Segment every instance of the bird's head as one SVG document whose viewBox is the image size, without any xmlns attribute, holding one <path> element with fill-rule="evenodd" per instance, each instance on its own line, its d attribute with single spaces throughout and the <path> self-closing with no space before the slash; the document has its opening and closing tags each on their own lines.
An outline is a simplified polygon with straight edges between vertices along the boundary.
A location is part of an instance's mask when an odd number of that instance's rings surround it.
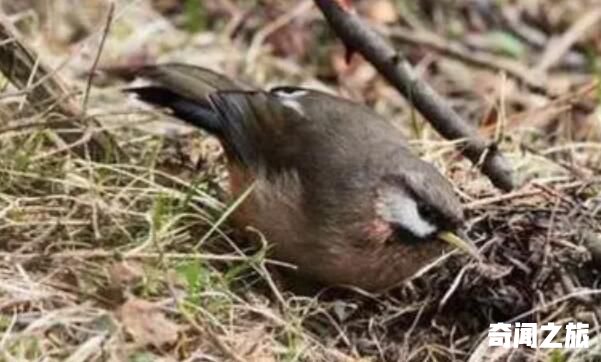
<svg viewBox="0 0 601 362">
<path fill-rule="evenodd" d="M 456 236 L 455 232 L 460 231 L 464 221 L 463 209 L 461 203 L 450 182 L 431 165 L 423 161 L 411 165 L 405 164 L 402 171 L 388 174 L 382 178 L 378 191 L 376 203 L 376 211 L 378 216 L 389 223 L 397 235 L 400 242 L 419 243 L 440 239 L 474 255 L 474 247 Z"/>
</svg>

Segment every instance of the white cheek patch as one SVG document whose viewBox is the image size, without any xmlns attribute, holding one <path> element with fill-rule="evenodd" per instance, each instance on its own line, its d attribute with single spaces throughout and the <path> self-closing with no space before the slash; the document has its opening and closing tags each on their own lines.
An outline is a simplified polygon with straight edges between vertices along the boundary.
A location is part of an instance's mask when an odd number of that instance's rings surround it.
<svg viewBox="0 0 601 362">
<path fill-rule="evenodd" d="M 406 196 L 401 193 L 390 190 L 391 191 L 381 193 L 376 204 L 376 211 L 378 215 L 388 222 L 399 225 L 412 233 L 416 236 L 422 238 L 432 234 L 437 230 L 437 227 L 421 216 L 418 211 L 416 202 L 413 199 Z"/>
</svg>

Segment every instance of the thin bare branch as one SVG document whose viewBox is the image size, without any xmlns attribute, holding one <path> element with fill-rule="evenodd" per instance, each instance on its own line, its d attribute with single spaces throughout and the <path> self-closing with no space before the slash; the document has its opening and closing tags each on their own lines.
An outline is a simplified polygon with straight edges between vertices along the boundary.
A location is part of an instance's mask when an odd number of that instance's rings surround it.
<svg viewBox="0 0 601 362">
<path fill-rule="evenodd" d="M 19 40 L 14 29 L 7 19 L 3 18 L 0 23 L 0 70 L 16 88 L 26 92 L 26 99 L 37 111 L 44 112 L 52 107 L 56 113 L 63 114 L 64 122 L 53 123 L 56 129 L 81 130 L 77 132 L 58 132 L 58 136 L 67 144 L 74 144 L 84 137 L 86 122 L 94 127 L 100 127 L 98 120 L 88 117 L 81 119 L 81 111 L 67 90 L 59 76 L 48 66 L 39 60 L 39 56 L 31 49 Z M 99 132 L 92 135 L 86 142 L 71 148 L 76 154 L 82 157 L 88 153 L 92 159 L 106 161 L 122 160 L 126 158 L 110 135 L 105 132 Z"/>
<path fill-rule="evenodd" d="M 458 43 L 444 39 L 434 33 L 421 30 L 413 31 L 398 27 L 391 29 L 381 29 L 382 33 L 389 36 L 394 40 L 413 45 L 424 46 L 432 50 L 447 56 L 475 66 L 495 71 L 500 71 L 504 72 L 510 77 L 518 80 L 537 92 L 545 92 L 544 85 L 540 78 L 536 78 L 532 72 L 522 64 L 509 58 L 505 58 L 482 52 L 475 52 L 468 49 Z"/>
<path fill-rule="evenodd" d="M 349 51 L 356 51 L 360 53 L 402 94 L 413 103 L 417 110 L 423 114 L 437 131 L 446 138 L 452 140 L 464 139 L 461 152 L 477 165 L 483 153 L 487 152 L 481 164 L 481 170 L 492 182 L 495 186 L 503 190 L 508 191 L 514 188 L 513 171 L 507 159 L 503 156 L 494 143 L 484 140 L 471 125 L 464 120 L 427 84 L 417 76 L 409 62 L 375 31 L 369 27 L 356 15 L 342 8 L 335 0 L 314 0 L 324 14 L 330 25 L 345 44 Z"/>
</svg>

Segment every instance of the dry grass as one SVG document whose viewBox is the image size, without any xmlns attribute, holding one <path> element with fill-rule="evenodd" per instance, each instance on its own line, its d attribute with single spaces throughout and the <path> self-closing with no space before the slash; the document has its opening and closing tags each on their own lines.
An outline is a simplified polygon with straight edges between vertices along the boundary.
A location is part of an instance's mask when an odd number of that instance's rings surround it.
<svg viewBox="0 0 601 362">
<path fill-rule="evenodd" d="M 489 323 L 505 321 L 565 322 L 575 320 L 589 323 L 591 340 L 599 333 L 600 225 L 599 130 L 595 86 L 579 93 L 575 89 L 596 75 L 571 75 L 560 100 L 552 101 L 521 87 L 510 79 L 451 60 L 426 58 L 420 65 L 435 86 L 466 116 L 484 121 L 481 131 L 495 135 L 512 162 L 523 187 L 509 194 L 499 194 L 469 163 L 459 158 L 451 143 L 440 140 L 394 91 L 375 78 L 364 63 L 341 80 L 340 92 L 363 100 L 401 124 L 411 124 L 415 149 L 453 180 L 467 205 L 470 222 L 468 232 L 486 258 L 482 266 L 455 252 L 445 256 L 413 279 L 386 295 L 374 296 L 351 290 L 325 290 L 316 297 L 304 297 L 282 290 L 276 276 L 269 273 L 264 247 L 232 241 L 226 218 L 231 206 L 223 204 L 223 159 L 217 143 L 124 99 L 117 86 L 101 79 L 90 95 L 88 113 L 99 119 L 131 159 L 126 163 L 104 163 L 74 156 L 51 135 L 58 131 L 40 127 L 39 114 L 31 113 L 9 85 L 0 101 L 0 360 L 223 361 L 394 361 L 509 360 L 505 352 L 483 348 Z M 270 24 L 259 26 L 251 39 L 230 41 L 231 24 L 194 34 L 179 30 L 141 1 L 119 1 L 101 65 L 141 58 L 188 61 L 244 76 L 258 84 L 293 83 L 336 89 L 321 73 L 321 62 L 286 59 L 272 54 L 264 31 Z M 52 64 L 79 89 L 83 89 L 100 40 L 102 17 L 86 22 L 95 31 L 77 45 L 41 33 L 37 24 L 29 21 L 32 11 L 18 14 L 31 28 L 26 39 Z M 512 356 L 530 361 L 588 360 L 563 351 L 521 349 Z M 556 4 L 548 9 L 566 15 L 567 26 L 579 18 Z M 319 22 L 319 13 L 303 10 L 300 16 Z M 437 73 L 427 68 L 430 61 L 437 61 Z M 414 12 L 402 12 L 409 23 Z"/>
</svg>

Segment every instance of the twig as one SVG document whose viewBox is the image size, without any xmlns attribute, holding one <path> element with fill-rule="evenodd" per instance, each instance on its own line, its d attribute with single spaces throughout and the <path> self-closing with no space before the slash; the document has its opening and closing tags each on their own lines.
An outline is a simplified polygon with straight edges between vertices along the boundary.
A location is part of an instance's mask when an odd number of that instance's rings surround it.
<svg viewBox="0 0 601 362">
<path fill-rule="evenodd" d="M 516 79 L 538 93 L 545 93 L 545 88 L 541 80 L 534 77 L 531 71 L 520 63 L 509 59 L 496 56 L 482 52 L 470 50 L 458 43 L 447 40 L 440 37 L 436 34 L 422 30 L 418 31 L 413 31 L 398 27 L 393 29 L 381 28 L 380 33 L 390 36 L 393 40 L 397 40 L 411 45 L 424 46 L 443 55 L 450 57 L 475 66 L 495 71 L 503 71 L 510 77 Z"/>
<path fill-rule="evenodd" d="M 563 94 L 551 100 L 545 105 L 513 114 L 508 117 L 507 127 L 511 128 L 522 122 L 528 122 L 527 125 L 534 127 L 540 127 L 540 122 L 544 122 L 544 120 L 549 120 L 564 112 L 575 109 L 582 109 L 586 106 L 584 102 L 589 95 L 597 90 L 599 85 L 597 81 L 591 81 L 571 92 Z M 492 134 L 496 128 L 495 124 L 480 129 L 481 134 L 488 135 Z M 586 112 L 592 112 L 592 110 L 583 110 Z"/>
<path fill-rule="evenodd" d="M 439 311 L 442 310 L 448 301 L 458 288 L 465 274 L 469 269 L 472 266 L 468 265 L 467 265 L 463 267 L 462 268 L 454 279 L 451 285 L 442 298 L 439 303 L 438 308 Z"/>
<path fill-rule="evenodd" d="M 186 312 L 184 303 L 178 300 L 178 305 L 180 305 L 181 314 L 186 320 L 199 334 L 203 335 L 207 335 L 215 347 L 216 347 L 226 356 L 231 360 L 238 362 L 243 362 L 246 360 L 237 354 L 214 332 L 208 327 L 205 328 L 198 324 L 195 319 Z"/>
<path fill-rule="evenodd" d="M 554 189 L 548 186 L 541 183 L 535 182 L 533 182 L 532 185 L 534 187 L 541 190 L 545 193 L 559 200 L 563 201 L 567 204 L 572 208 L 576 208 L 580 206 L 575 202 L 564 195 L 557 190 Z"/>
<path fill-rule="evenodd" d="M 575 42 L 594 26 L 601 21 L 601 8 L 596 8 L 582 17 L 571 26 L 559 39 L 550 41 L 547 46 L 537 66 L 536 66 L 534 74 L 543 74 L 552 67 L 568 52 Z"/>
<path fill-rule="evenodd" d="M 162 258 L 160 254 L 156 252 L 120 253 L 115 251 L 99 250 L 76 250 L 74 251 L 62 251 L 50 253 L 22 253 L 22 254 L 7 252 L 0 252 L 0 259 L 5 260 L 19 260 L 42 259 L 62 260 L 69 259 L 94 259 L 113 258 L 118 257 L 125 260 L 132 260 L 157 259 Z M 215 261 L 231 262 L 242 261 L 248 261 L 251 257 L 231 255 L 225 255 L 201 253 L 163 253 L 162 257 L 167 260 L 192 260 Z M 266 264 L 290 267 L 290 264 L 273 260 L 266 260 Z"/>
<path fill-rule="evenodd" d="M 58 75 L 48 66 L 39 60 L 39 56 L 16 37 L 16 32 L 4 17 L 0 21 L 0 70 L 16 88 L 27 91 L 27 100 L 38 112 L 45 112 L 50 107 L 55 107 L 55 111 L 63 115 L 64 120 L 58 124 L 55 129 L 81 130 L 77 132 L 56 132 L 61 140 L 67 144 L 73 144 L 80 140 L 84 132 L 83 121 L 80 117 L 81 111 L 70 96 Z M 80 156 L 86 155 L 88 149 L 92 159 L 102 161 L 113 161 L 122 160 L 126 157 L 117 144 L 107 132 L 98 132 L 90 137 L 89 141 L 74 148 L 73 151 Z M 87 118 L 85 122 L 90 122 L 93 126 L 100 127 L 100 122 L 94 118 Z"/>
<path fill-rule="evenodd" d="M 82 136 L 74 142 L 69 144 L 62 145 L 45 153 L 41 153 L 31 158 L 31 161 L 34 162 L 52 157 L 71 150 L 76 150 L 87 145 L 91 141 L 92 137 L 92 131 L 89 129 L 87 129 L 82 132 L 77 134 Z M 49 123 L 50 124 L 55 124 L 61 121 L 57 120 Z"/>
<path fill-rule="evenodd" d="M 392 84 L 425 116 L 435 129 L 449 140 L 465 139 L 461 152 L 474 163 L 478 162 L 482 154 L 488 150 L 488 154 L 484 160 L 481 170 L 492 182 L 495 186 L 503 190 L 508 191 L 514 188 L 513 172 L 506 158 L 501 154 L 496 145 L 481 138 L 473 127 L 463 120 L 432 88 L 419 78 L 403 55 L 397 52 L 376 32 L 370 28 L 356 15 L 344 9 L 335 0 L 314 0 L 327 19 L 330 25 L 344 42 L 349 51 L 358 51 Z"/>
<path fill-rule="evenodd" d="M 472 202 L 465 205 L 465 208 L 469 210 L 478 209 L 488 205 L 495 204 L 516 199 L 530 197 L 538 195 L 545 193 L 548 193 L 548 187 L 545 191 L 541 187 L 541 183 L 534 185 L 540 187 L 534 190 L 532 189 L 517 190 L 513 192 L 501 195 L 486 198 L 477 200 Z M 558 190 L 567 190 L 571 189 L 576 188 L 583 185 L 583 181 L 575 181 L 573 182 L 556 186 L 555 189 Z"/>
<path fill-rule="evenodd" d="M 104 29 L 101 38 L 95 58 L 91 68 L 89 72 L 85 91 L 82 103 L 82 116 L 85 116 L 87 109 L 90 94 L 94 77 L 95 72 L 98 66 L 99 61 L 106 42 L 113 19 L 115 8 L 115 4 L 112 0 L 109 4 L 109 7 Z"/>
</svg>

